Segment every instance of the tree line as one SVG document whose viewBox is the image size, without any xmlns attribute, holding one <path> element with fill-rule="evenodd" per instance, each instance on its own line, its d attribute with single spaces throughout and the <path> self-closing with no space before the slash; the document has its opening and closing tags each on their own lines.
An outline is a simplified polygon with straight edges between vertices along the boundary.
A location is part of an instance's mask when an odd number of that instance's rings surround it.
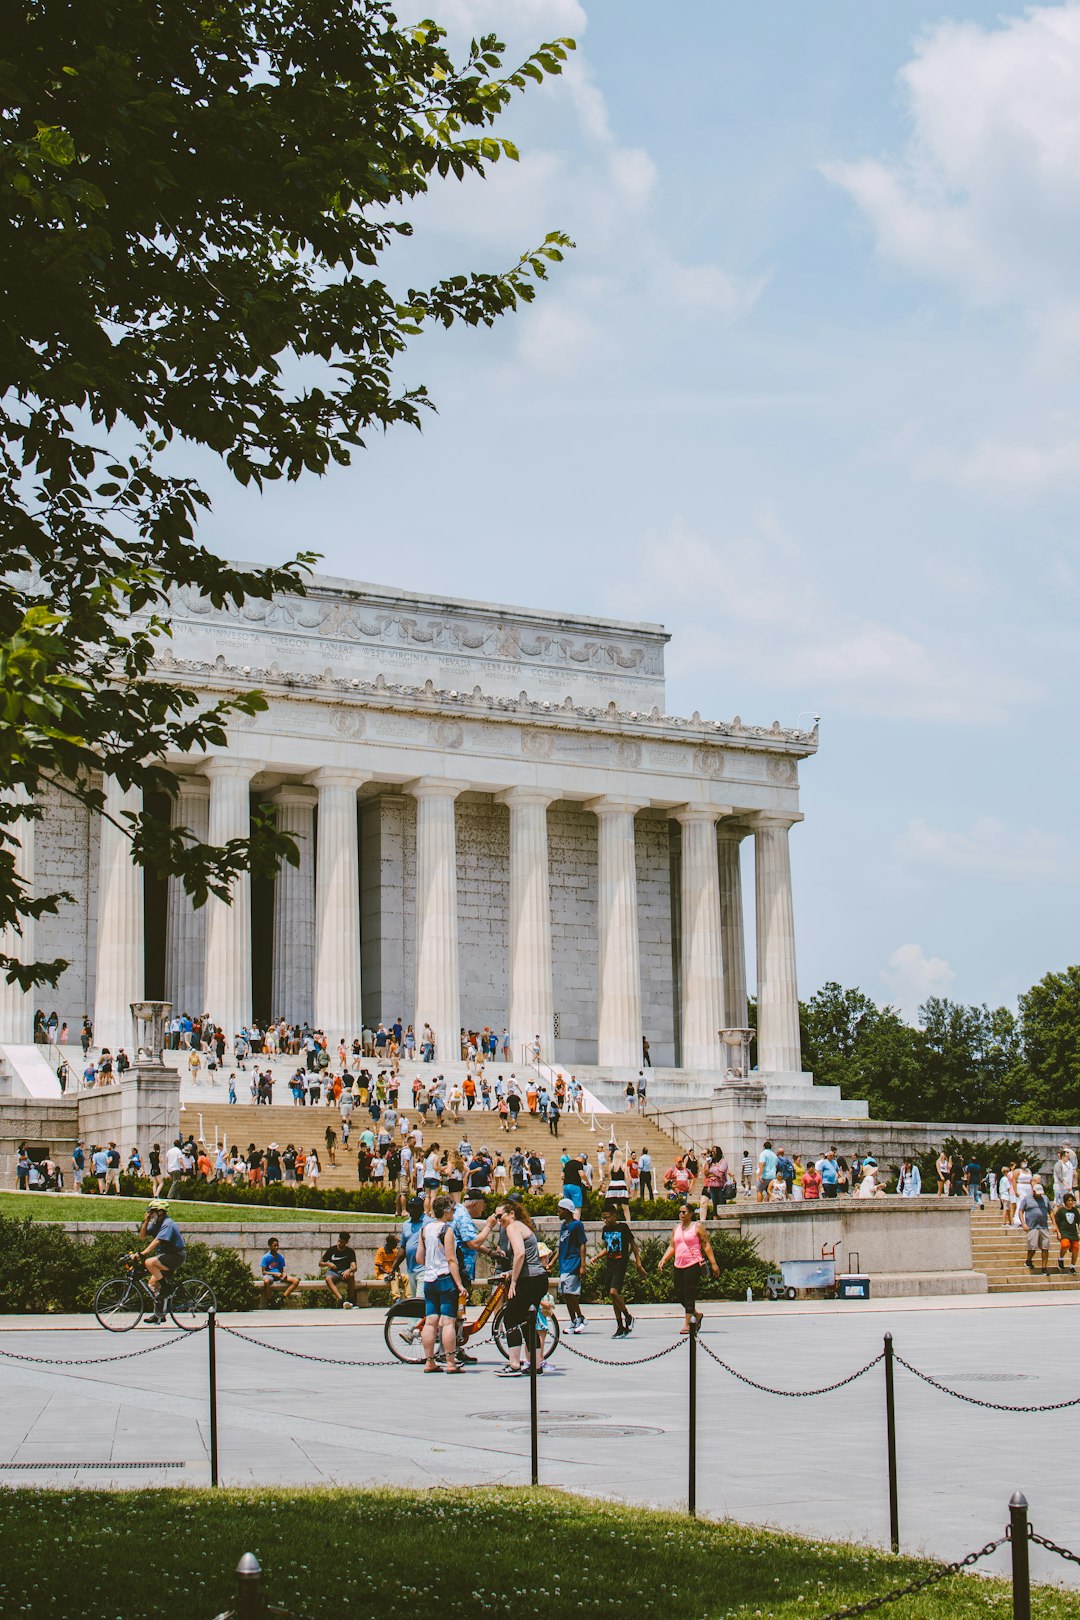
<svg viewBox="0 0 1080 1620">
<path fill-rule="evenodd" d="M 830 981 L 800 1006 L 803 1062 L 819 1084 L 840 1086 L 846 1097 L 867 1100 L 872 1117 L 905 1120 L 937 1120 L 976 1123 L 1042 1124 L 1073 1123 L 1080 1117 L 1080 965 L 1047 974 L 1018 999 L 1016 1009 L 962 1004 L 943 997 L 930 997 L 918 1010 L 918 1025 L 908 1023 L 894 1006 L 880 1006 L 862 991 Z"/>
</svg>

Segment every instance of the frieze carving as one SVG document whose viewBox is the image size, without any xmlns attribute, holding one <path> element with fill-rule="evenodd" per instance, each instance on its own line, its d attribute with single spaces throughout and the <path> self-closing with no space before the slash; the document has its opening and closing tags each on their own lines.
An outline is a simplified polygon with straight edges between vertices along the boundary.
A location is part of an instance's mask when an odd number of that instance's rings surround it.
<svg viewBox="0 0 1080 1620">
<path fill-rule="evenodd" d="M 432 720 L 429 725 L 429 739 L 435 746 L 451 749 L 460 749 L 464 741 L 464 729 L 458 722 L 446 719 Z"/>
<path fill-rule="evenodd" d="M 716 749 L 706 746 L 699 746 L 694 749 L 693 762 L 693 768 L 697 774 L 712 780 L 716 779 L 723 775 L 726 764 L 723 754 Z"/>
<path fill-rule="evenodd" d="M 180 614 L 209 622 L 238 623 L 268 629 L 314 633 L 324 639 L 378 643 L 389 646 L 458 650 L 488 658 L 516 661 L 541 660 L 549 664 L 636 672 L 646 676 L 662 676 L 663 663 L 661 647 L 626 647 L 617 640 L 538 632 L 530 636 L 514 624 L 484 622 L 365 610 L 360 603 L 311 595 L 304 597 L 281 595 L 267 601 L 249 599 L 239 607 L 217 608 L 193 588 L 179 588 L 172 597 Z"/>
<path fill-rule="evenodd" d="M 642 757 L 642 748 L 640 743 L 635 740 L 627 739 L 620 739 L 616 746 L 616 761 L 620 766 L 630 769 L 635 769 L 640 766 Z"/>
<path fill-rule="evenodd" d="M 770 755 L 766 757 L 766 775 L 771 782 L 780 785 L 790 785 L 795 783 L 797 776 L 797 769 L 794 761 L 784 756 Z"/>
<path fill-rule="evenodd" d="M 554 751 L 555 741 L 554 735 L 550 732 L 525 730 L 521 735 L 521 751 L 527 757 L 539 759 L 547 759 L 551 757 Z"/>
<path fill-rule="evenodd" d="M 706 733 L 714 742 L 696 742 L 692 766 L 699 775 L 719 776 L 735 764 L 715 745 L 723 740 L 740 748 L 740 770 L 752 759 L 760 772 L 762 759 L 776 763 L 777 755 L 749 747 L 754 741 L 785 744 L 803 754 L 817 750 L 818 729 L 808 730 L 747 726 L 737 717 L 729 723 L 661 714 L 655 707 L 650 713 L 621 709 L 613 702 L 601 707 L 531 698 L 525 690 L 515 698 L 485 692 L 475 686 L 470 693 L 436 688 L 430 678 L 420 685 L 389 682 L 381 674 L 373 681 L 337 674 L 329 667 L 319 673 L 281 669 L 276 662 L 264 667 L 232 664 L 221 653 L 213 659 L 180 659 L 168 648 L 161 648 L 154 665 L 174 679 L 204 680 L 212 685 L 223 680 L 242 689 L 259 688 L 270 691 L 275 709 L 292 694 L 384 702 L 416 708 L 430 705 L 455 711 L 467 710 L 475 717 L 516 717 L 553 722 L 561 729 L 556 733 L 531 729 L 523 733 L 522 749 L 536 757 L 549 758 L 565 729 L 576 731 L 628 726 L 643 732 L 653 745 L 649 757 L 678 743 L 688 743 Z M 373 725 L 378 735 L 407 735 L 416 723 L 404 717 L 378 714 Z M 251 727 L 255 717 L 238 716 L 232 723 Z M 636 747 L 638 739 L 622 739 Z"/>
<path fill-rule="evenodd" d="M 331 722 L 333 730 L 340 736 L 351 739 L 357 739 L 365 735 L 366 729 L 366 718 L 361 711 L 354 709 L 345 709 L 335 713 Z"/>
</svg>

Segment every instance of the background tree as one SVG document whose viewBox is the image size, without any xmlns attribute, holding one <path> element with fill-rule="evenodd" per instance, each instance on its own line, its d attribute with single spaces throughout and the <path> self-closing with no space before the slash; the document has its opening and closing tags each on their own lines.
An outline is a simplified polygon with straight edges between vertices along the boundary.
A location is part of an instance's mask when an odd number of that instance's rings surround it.
<svg viewBox="0 0 1080 1620">
<path fill-rule="evenodd" d="M 165 455 L 174 443 L 212 450 L 241 483 L 259 485 L 347 464 L 370 430 L 418 423 L 429 400 L 422 388 L 396 389 L 392 364 L 427 323 L 487 325 L 528 298 L 567 242 L 556 232 L 510 268 L 452 275 L 427 288 L 395 290 L 376 272 L 390 245 L 412 232 L 406 209 L 435 182 L 464 178 L 517 155 L 511 142 L 489 132 L 515 92 L 558 72 L 573 41 L 553 41 L 508 74 L 495 36 L 476 41 L 456 64 L 435 24 L 403 27 L 383 0 L 17 0 L 5 9 L 0 61 L 0 755 L 0 930 L 57 907 L 60 895 L 31 898 L 17 874 L 12 829 L 43 782 L 56 782 L 96 810 L 103 805 L 97 772 L 148 790 L 175 790 L 162 758 L 225 743 L 228 714 L 264 706 L 257 693 L 208 706 L 152 668 L 174 588 L 192 585 L 217 606 L 302 588 L 310 554 L 277 569 L 229 568 L 195 539 L 209 500 Z M 135 859 L 180 876 L 196 903 L 227 888 L 238 868 L 267 869 L 297 852 L 266 823 L 222 850 L 209 848 L 143 814 L 131 824 Z M 54 981 L 65 963 L 32 964 L 0 951 L 0 969 L 23 983 Z"/>
<path fill-rule="evenodd" d="M 1027 1092 L 1015 1116 L 1020 1123 L 1063 1122 L 1074 1125 L 1080 1117 L 1080 966 L 1070 966 L 1061 972 L 1049 973 L 1019 999 L 1021 1041 L 1024 1067 L 1030 1079 Z"/>
</svg>

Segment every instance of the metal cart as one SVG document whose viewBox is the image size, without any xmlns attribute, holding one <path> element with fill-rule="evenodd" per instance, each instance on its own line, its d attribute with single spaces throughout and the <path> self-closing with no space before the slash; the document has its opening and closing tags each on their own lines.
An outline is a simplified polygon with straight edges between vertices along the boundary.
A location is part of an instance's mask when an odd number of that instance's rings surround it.
<svg viewBox="0 0 1080 1620">
<path fill-rule="evenodd" d="M 823 1245 L 819 1259 L 780 1261 L 780 1273 L 771 1273 L 766 1282 L 765 1290 L 768 1297 L 775 1300 L 780 1298 L 795 1299 L 800 1292 L 814 1292 L 826 1296 L 835 1297 L 837 1292 L 836 1275 L 836 1243 L 830 1247 Z"/>
</svg>

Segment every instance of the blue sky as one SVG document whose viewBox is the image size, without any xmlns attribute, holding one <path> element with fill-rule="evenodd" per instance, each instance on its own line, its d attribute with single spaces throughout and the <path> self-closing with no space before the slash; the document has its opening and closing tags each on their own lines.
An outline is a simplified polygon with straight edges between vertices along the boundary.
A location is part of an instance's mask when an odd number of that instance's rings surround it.
<svg viewBox="0 0 1080 1620">
<path fill-rule="evenodd" d="M 417 342 L 400 376 L 427 383 L 440 409 L 424 428 L 374 440 L 351 470 L 260 497 L 207 477 L 216 505 L 205 536 L 230 556 L 280 559 L 302 544 L 323 551 L 326 571 L 370 581 L 557 609 L 662 620 L 670 630 L 669 708 L 765 723 L 821 712 L 821 752 L 803 768 L 804 824 L 792 834 L 802 992 L 833 977 L 912 1011 L 927 992 L 998 1004 L 1077 957 L 1076 625 L 1080 594 L 1075 515 L 1080 459 L 1080 3 L 1007 11 L 983 3 L 931 8 L 905 0 L 779 0 L 753 7 L 703 0 L 662 7 L 624 0 L 430 0 L 456 37 L 497 28 L 518 54 L 559 33 L 580 42 L 568 75 L 516 104 L 502 129 L 522 146 L 521 165 L 500 164 L 489 183 L 444 184 L 414 215 L 418 233 L 390 269 L 403 286 L 447 271 L 504 266 L 551 228 L 566 228 L 579 245 L 532 308 L 488 333 L 437 334 Z"/>
</svg>

